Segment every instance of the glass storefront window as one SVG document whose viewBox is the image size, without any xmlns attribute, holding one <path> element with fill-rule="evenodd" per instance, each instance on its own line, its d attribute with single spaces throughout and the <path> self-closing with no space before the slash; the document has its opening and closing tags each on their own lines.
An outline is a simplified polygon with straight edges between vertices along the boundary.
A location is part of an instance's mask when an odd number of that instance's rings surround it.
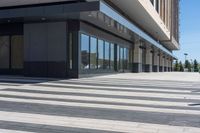
<svg viewBox="0 0 200 133">
<path fill-rule="evenodd" d="M 117 69 L 120 70 L 120 48 L 118 44 L 117 47 Z"/>
<path fill-rule="evenodd" d="M 10 41 L 9 36 L 0 36 L 0 68 L 3 69 L 9 69 L 10 63 L 9 65 L 10 55 Z"/>
<path fill-rule="evenodd" d="M 12 69 L 23 69 L 23 36 L 21 35 L 14 35 L 16 36 L 12 36 L 11 39 L 11 65 Z"/>
<path fill-rule="evenodd" d="M 124 64 L 124 48 L 120 48 L 120 70 L 123 70 Z"/>
<path fill-rule="evenodd" d="M 104 65 L 104 69 L 109 69 L 110 67 L 110 43 L 109 42 L 105 42 L 105 58 Z"/>
<path fill-rule="evenodd" d="M 130 52 L 128 47 L 127 49 L 127 71 L 130 67 L 130 57 L 129 59 L 130 56 Z"/>
<path fill-rule="evenodd" d="M 142 64 L 146 64 L 146 53 L 145 49 L 142 49 Z"/>
<path fill-rule="evenodd" d="M 86 34 L 81 34 L 81 69 L 89 69 L 89 36 L 85 35 Z"/>
<path fill-rule="evenodd" d="M 70 69 L 73 69 L 73 34 L 71 31 L 69 34 L 69 63 Z"/>
<path fill-rule="evenodd" d="M 82 70 L 89 69 L 106 69 L 115 70 L 115 68 L 120 71 L 128 70 L 129 68 L 129 58 L 132 59 L 128 56 L 131 56 L 129 52 L 129 48 L 124 47 L 124 45 L 120 45 L 112 43 L 90 36 L 84 35 L 86 34 L 81 34 L 81 57 L 82 61 L 81 68 Z"/>
<path fill-rule="evenodd" d="M 127 70 L 128 68 L 128 49 L 126 48 L 124 48 L 124 69 Z"/>
<path fill-rule="evenodd" d="M 112 42 L 110 45 L 110 53 L 111 51 L 110 56 L 110 67 L 113 71 L 114 69 L 114 44 Z"/>
<path fill-rule="evenodd" d="M 103 69 L 104 61 L 104 41 L 102 40 L 98 40 L 98 69 Z"/>
<path fill-rule="evenodd" d="M 93 37 L 91 37 L 90 40 L 90 68 L 92 69 L 96 69 L 97 67 L 97 39 Z"/>
</svg>

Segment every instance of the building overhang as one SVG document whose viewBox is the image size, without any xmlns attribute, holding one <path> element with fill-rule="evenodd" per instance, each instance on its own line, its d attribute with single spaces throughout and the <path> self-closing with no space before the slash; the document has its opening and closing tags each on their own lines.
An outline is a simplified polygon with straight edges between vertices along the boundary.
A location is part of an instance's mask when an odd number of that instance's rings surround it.
<svg viewBox="0 0 200 133">
<path fill-rule="evenodd" d="M 175 50 L 179 50 L 180 49 L 180 45 L 179 44 L 175 39 L 173 36 L 172 36 L 170 40 L 162 41 L 162 44 L 166 44 L 164 45 L 169 49 Z"/>
<path fill-rule="evenodd" d="M 126 26 L 129 29 L 145 40 L 157 48 L 161 50 L 165 53 L 173 57 L 175 56 L 168 50 L 164 47 L 157 41 L 155 40 L 150 36 L 140 29 L 135 25 L 124 17 L 122 16 L 117 12 L 110 7 L 106 4 L 102 2 L 100 2 L 100 11 L 102 12 L 113 19 L 121 24 Z"/>
<path fill-rule="evenodd" d="M 156 39 L 161 42 L 165 42 L 162 44 L 169 49 L 172 50 L 177 50 L 179 49 L 179 45 L 175 39 L 171 37 L 171 35 L 170 31 L 164 23 L 160 16 L 154 8 L 149 0 L 108 0 L 118 8 L 132 20 L 138 24 L 136 25 L 138 25 Z M 167 44 L 166 42 L 167 40 Z"/>
<path fill-rule="evenodd" d="M 130 19 L 134 20 L 137 24 L 148 32 L 155 38 L 160 41 L 163 40 L 169 40 L 170 38 L 170 32 L 167 28 L 157 12 L 154 8 L 149 0 L 110 0 L 114 5 L 121 9 Z"/>
<path fill-rule="evenodd" d="M 162 51 L 166 54 L 172 57 L 174 57 L 174 55 L 157 41 L 143 31 L 131 22 L 121 15 L 115 10 L 111 7 L 105 3 L 101 1 L 96 1 L 92 2 L 83 2 L 77 3 L 50 5 L 31 7 L 14 8 L 8 9 L 1 9 L 0 12 L 0 23 L 20 22 L 24 22 L 33 20 L 37 19 L 41 21 L 44 17 L 47 19 L 55 18 L 58 19 L 64 19 L 64 20 L 69 18 L 76 19 L 82 19 L 81 17 L 81 13 L 90 12 L 100 12 L 111 18 L 115 21 L 122 25 L 141 38 L 149 43 Z M 85 21 L 89 21 L 86 18 Z"/>
<path fill-rule="evenodd" d="M 1 0 L 0 3 L 0 8 L 3 7 L 11 7 L 22 6 L 26 5 L 41 4 L 49 3 L 62 2 L 71 2 L 75 1 L 74 2 L 78 0 L 14 0 L 16 1 L 10 0 Z"/>
</svg>

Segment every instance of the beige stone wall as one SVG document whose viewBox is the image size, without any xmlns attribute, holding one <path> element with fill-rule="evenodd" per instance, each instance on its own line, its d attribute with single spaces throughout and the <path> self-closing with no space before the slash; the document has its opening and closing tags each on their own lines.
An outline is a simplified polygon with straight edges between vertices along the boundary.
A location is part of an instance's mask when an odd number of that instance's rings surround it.
<svg viewBox="0 0 200 133">
<path fill-rule="evenodd" d="M 160 17 L 169 31 L 170 31 L 171 36 L 173 36 L 178 43 L 179 41 L 179 0 L 150 0 L 150 1 L 154 7 L 156 11 L 158 5 L 159 9 L 158 11 L 157 11 Z"/>
</svg>

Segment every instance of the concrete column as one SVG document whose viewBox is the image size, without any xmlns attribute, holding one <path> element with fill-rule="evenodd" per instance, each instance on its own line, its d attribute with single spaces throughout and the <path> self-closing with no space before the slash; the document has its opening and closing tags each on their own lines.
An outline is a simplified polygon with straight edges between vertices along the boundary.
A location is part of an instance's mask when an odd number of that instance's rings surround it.
<svg viewBox="0 0 200 133">
<path fill-rule="evenodd" d="M 134 52 L 133 67 L 133 72 L 137 73 L 142 72 L 142 49 L 140 47 L 141 43 L 139 40 L 135 42 L 134 48 Z"/>
<path fill-rule="evenodd" d="M 146 57 L 145 59 L 146 59 L 145 63 L 146 61 L 145 68 L 145 72 L 152 72 L 152 49 L 150 48 L 146 48 L 146 55 L 145 53 Z"/>
<path fill-rule="evenodd" d="M 157 51 L 154 51 L 153 56 L 154 60 L 153 58 L 154 61 L 153 62 L 153 72 L 159 72 L 159 55 Z"/>
</svg>

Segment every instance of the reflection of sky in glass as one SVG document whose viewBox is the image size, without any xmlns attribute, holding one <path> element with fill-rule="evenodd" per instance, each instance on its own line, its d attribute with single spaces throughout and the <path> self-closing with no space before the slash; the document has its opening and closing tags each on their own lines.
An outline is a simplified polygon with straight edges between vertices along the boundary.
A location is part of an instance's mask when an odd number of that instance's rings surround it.
<svg viewBox="0 0 200 133">
<path fill-rule="evenodd" d="M 118 44 L 117 49 L 117 61 L 121 60 L 120 59 L 120 48 Z"/>
<path fill-rule="evenodd" d="M 90 68 L 93 69 L 97 68 L 97 39 L 93 37 L 91 37 L 90 40 Z"/>
<path fill-rule="evenodd" d="M 123 59 L 123 56 L 124 48 L 120 48 L 120 58 Z"/>
<path fill-rule="evenodd" d="M 120 69 L 123 69 L 123 62 L 124 64 L 123 59 L 124 48 L 120 48 Z"/>
<path fill-rule="evenodd" d="M 114 44 L 111 44 L 111 61 L 114 61 Z"/>
<path fill-rule="evenodd" d="M 98 68 L 103 69 L 104 55 L 104 41 L 102 40 L 98 40 Z"/>
<path fill-rule="evenodd" d="M 108 60 L 109 60 L 110 54 L 110 44 L 111 43 L 105 42 L 105 59 Z"/>
<path fill-rule="evenodd" d="M 128 49 L 124 48 L 124 60 L 128 59 L 127 58 L 127 50 Z"/>
<path fill-rule="evenodd" d="M 103 59 L 104 57 L 103 52 L 104 54 L 104 42 L 101 40 L 99 40 L 98 43 L 98 49 L 99 59 Z"/>
<path fill-rule="evenodd" d="M 91 42 L 90 50 L 91 48 L 91 53 L 96 53 L 97 51 L 97 39 L 93 37 L 91 37 L 91 41 L 90 44 Z"/>
<path fill-rule="evenodd" d="M 111 51 L 110 55 L 110 59 L 111 63 L 110 61 L 111 69 L 114 69 L 114 44 L 111 43 L 110 46 L 110 51 L 111 49 L 110 53 Z"/>
<path fill-rule="evenodd" d="M 81 50 L 82 52 L 85 51 L 88 53 L 89 53 L 89 36 L 82 34 L 81 37 Z"/>
<path fill-rule="evenodd" d="M 89 69 L 89 36 L 82 34 L 81 35 L 81 62 L 82 60 L 81 68 L 84 69 Z"/>
</svg>

